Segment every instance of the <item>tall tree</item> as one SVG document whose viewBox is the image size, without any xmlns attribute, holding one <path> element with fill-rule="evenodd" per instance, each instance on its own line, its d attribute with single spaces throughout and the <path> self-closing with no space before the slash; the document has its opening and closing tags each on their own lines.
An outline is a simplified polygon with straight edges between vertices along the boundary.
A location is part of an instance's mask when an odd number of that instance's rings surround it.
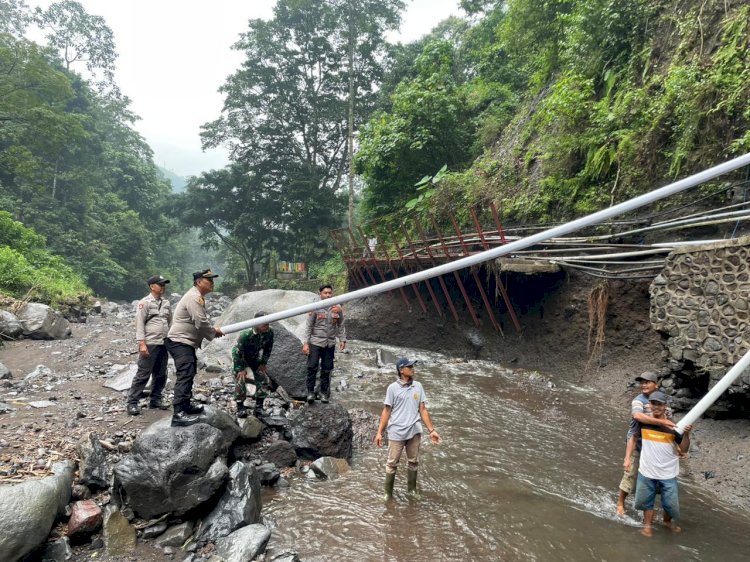
<svg viewBox="0 0 750 562">
<path fill-rule="evenodd" d="M 354 152 L 355 112 L 360 92 L 364 99 L 359 100 L 365 110 L 360 112 L 360 117 L 365 117 L 371 113 L 373 104 L 373 95 L 382 79 L 382 60 L 386 53 L 385 32 L 397 28 L 400 23 L 400 15 L 405 6 L 403 0 L 338 0 L 336 4 L 345 29 L 348 58 L 347 63 L 348 95 L 347 149 L 348 167 L 348 226 L 353 227 L 355 185 Z"/>
<path fill-rule="evenodd" d="M 105 83 L 112 84 L 114 80 L 114 69 L 117 56 L 113 34 L 103 17 L 89 14 L 79 2 L 72 0 L 63 0 L 49 6 L 46 10 L 36 9 L 36 22 L 46 33 L 47 40 L 50 46 L 58 50 L 67 70 L 76 62 L 84 62 L 88 71 L 94 76 L 101 70 Z"/>
</svg>

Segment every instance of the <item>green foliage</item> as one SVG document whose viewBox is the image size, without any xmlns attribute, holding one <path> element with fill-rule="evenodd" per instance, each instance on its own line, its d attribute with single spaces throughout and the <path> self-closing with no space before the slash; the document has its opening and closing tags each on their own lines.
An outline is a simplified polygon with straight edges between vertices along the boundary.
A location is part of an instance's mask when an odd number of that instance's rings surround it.
<svg viewBox="0 0 750 562">
<path fill-rule="evenodd" d="M 431 190 L 428 208 L 437 215 L 450 208 L 462 219 L 461 208 L 493 200 L 501 206 L 506 217 L 527 220 L 559 220 L 587 213 L 648 190 L 665 181 L 698 170 L 750 149 L 750 41 L 750 5 L 716 0 L 686 2 L 595 0 L 511 0 L 499 3 L 469 0 L 461 3 L 472 17 L 470 26 L 451 39 L 456 54 L 451 72 L 454 87 L 447 93 L 452 103 L 463 102 L 467 119 L 452 124 L 451 135 L 470 139 L 465 161 L 474 160 L 469 170 L 452 164 L 439 189 Z M 359 166 L 365 178 L 364 208 L 370 215 L 394 213 L 406 202 L 416 210 L 420 193 L 413 190 L 415 180 L 439 166 L 412 148 L 420 132 L 394 104 L 370 123 L 362 135 L 363 153 Z M 401 83 L 392 87 L 393 99 L 422 78 L 419 58 L 410 68 L 400 68 Z M 434 67 L 442 70 L 440 57 L 424 55 Z"/>
<path fill-rule="evenodd" d="M 55 305 L 76 300 L 90 293 L 80 276 L 58 256 L 53 255 L 43 248 L 45 243 L 44 238 L 13 219 L 9 213 L 0 211 L 0 270 L 4 272 L 0 282 L 0 292 L 16 297 L 26 297 Z"/>
</svg>

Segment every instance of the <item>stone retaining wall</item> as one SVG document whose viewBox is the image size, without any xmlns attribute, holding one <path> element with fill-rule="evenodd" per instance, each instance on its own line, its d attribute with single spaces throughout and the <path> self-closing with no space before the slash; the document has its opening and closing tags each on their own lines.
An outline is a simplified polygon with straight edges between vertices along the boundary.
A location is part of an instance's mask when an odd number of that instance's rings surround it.
<svg viewBox="0 0 750 562">
<path fill-rule="evenodd" d="M 652 327 L 667 337 L 668 360 L 672 371 L 683 376 L 709 377 L 709 387 L 750 349 L 750 270 L 747 265 L 750 254 L 750 236 L 737 239 L 676 249 L 667 257 L 664 269 L 651 284 L 650 320 Z M 733 390 L 742 392 L 750 389 L 750 372 L 746 371 L 735 383 Z"/>
</svg>

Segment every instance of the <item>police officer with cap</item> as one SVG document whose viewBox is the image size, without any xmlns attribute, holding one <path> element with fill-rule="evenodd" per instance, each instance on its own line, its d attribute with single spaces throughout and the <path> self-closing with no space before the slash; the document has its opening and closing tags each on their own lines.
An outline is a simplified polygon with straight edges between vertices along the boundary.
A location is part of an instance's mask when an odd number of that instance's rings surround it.
<svg viewBox="0 0 750 562">
<path fill-rule="evenodd" d="M 216 337 L 221 337 L 225 334 L 219 328 L 213 326 L 205 310 L 205 295 L 214 290 L 214 279 L 219 276 L 213 273 L 210 268 L 193 273 L 194 286 L 181 298 L 175 310 L 172 324 L 166 342 L 167 348 L 175 363 L 176 379 L 173 404 L 174 411 L 171 426 L 185 426 L 193 424 L 199 419 L 197 415 L 203 412 L 203 406 L 191 402 L 193 382 L 197 369 L 196 349 L 200 347 L 204 339 L 211 341 Z"/>
<path fill-rule="evenodd" d="M 149 379 L 153 378 L 149 407 L 156 409 L 166 409 L 162 402 L 162 393 L 167 380 L 167 364 L 168 358 L 165 341 L 172 319 L 171 303 L 164 297 L 166 286 L 170 281 L 159 275 L 155 275 L 146 280 L 151 293 L 139 301 L 136 307 L 136 338 L 139 348 L 139 353 L 137 363 L 137 372 L 132 382 L 127 398 L 127 413 L 132 416 L 140 413 L 139 400 L 142 392 Z"/>
</svg>

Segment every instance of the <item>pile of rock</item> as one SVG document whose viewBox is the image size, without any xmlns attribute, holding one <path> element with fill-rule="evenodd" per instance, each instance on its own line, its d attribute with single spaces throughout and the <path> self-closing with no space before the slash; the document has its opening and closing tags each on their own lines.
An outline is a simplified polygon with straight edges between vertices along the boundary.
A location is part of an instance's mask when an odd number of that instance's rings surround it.
<svg viewBox="0 0 750 562">
<path fill-rule="evenodd" d="M 7 310 L 0 310 L 0 339 L 16 340 L 22 337 L 33 339 L 64 339 L 71 335 L 70 323 L 57 311 L 46 305 L 39 303 L 26 303 L 14 313 Z"/>
<path fill-rule="evenodd" d="M 272 534 L 261 516 L 261 486 L 292 486 L 295 479 L 334 479 L 348 472 L 352 451 L 352 423 L 348 412 L 339 404 L 318 404 L 292 409 L 279 398 L 269 398 L 263 422 L 253 417 L 238 421 L 225 411 L 207 405 L 198 423 L 188 427 L 171 427 L 168 417 L 151 425 L 131 441 L 123 431 L 111 438 L 90 434 L 78 444 L 79 469 L 77 482 L 72 478 L 76 467 L 70 463 L 58 466 L 54 476 L 0 489 L 0 549 L 5 559 L 16 561 L 30 554 L 51 560 L 66 560 L 73 548 L 105 548 L 109 556 L 130 554 L 140 541 L 162 550 L 166 554 L 190 562 L 208 560 L 212 562 L 250 560 L 263 553 Z M 42 545 L 56 521 L 67 519 L 67 527 L 56 527 L 51 540 Z M 294 552 L 277 553 L 273 559 L 296 560 Z"/>
</svg>

